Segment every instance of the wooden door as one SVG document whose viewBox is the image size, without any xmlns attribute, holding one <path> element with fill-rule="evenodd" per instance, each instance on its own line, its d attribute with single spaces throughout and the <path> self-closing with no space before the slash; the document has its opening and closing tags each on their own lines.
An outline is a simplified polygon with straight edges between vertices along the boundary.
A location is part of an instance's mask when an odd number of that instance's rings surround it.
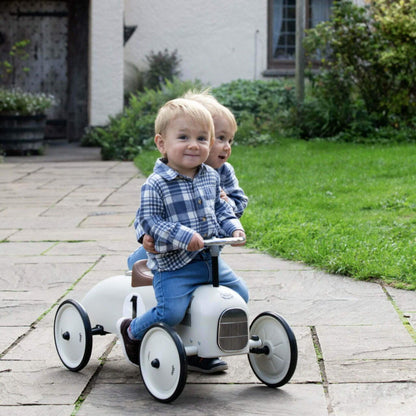
<svg viewBox="0 0 416 416">
<path fill-rule="evenodd" d="M 25 49 L 28 55 L 26 60 L 11 58 L 15 69 L 13 75 L 3 80 L 6 85 L 13 85 L 27 91 L 36 92 L 42 92 L 54 95 L 57 102 L 56 106 L 47 111 L 47 115 L 49 122 L 48 135 L 65 135 L 65 127 L 67 115 L 67 93 L 68 87 L 67 64 L 68 12 L 68 5 L 66 1 L 0 1 L 0 25 L 3 42 L 0 46 L 1 59 L 5 59 L 10 49 L 15 42 L 28 39 L 30 42 Z M 30 70 L 24 73 L 24 67 Z"/>
</svg>

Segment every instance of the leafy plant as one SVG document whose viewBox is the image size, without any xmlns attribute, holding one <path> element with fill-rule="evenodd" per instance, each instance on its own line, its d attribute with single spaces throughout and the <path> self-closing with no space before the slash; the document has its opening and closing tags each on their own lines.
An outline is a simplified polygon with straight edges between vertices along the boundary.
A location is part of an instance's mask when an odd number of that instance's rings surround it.
<svg viewBox="0 0 416 416">
<path fill-rule="evenodd" d="M 0 87 L 0 113 L 4 115 L 31 115 L 44 114 L 45 111 L 56 104 L 54 96 L 50 94 L 27 92 L 17 87 L 10 88 Z M 0 77 L 4 80 L 9 78 L 10 84 L 13 85 L 19 80 L 19 74 L 16 73 L 16 60 L 26 61 L 29 56 L 25 48 L 30 44 L 30 40 L 22 40 L 15 43 L 11 48 L 9 52 L 10 59 L 0 62 Z M 22 70 L 24 74 L 28 73 L 30 69 L 23 65 Z"/>
<path fill-rule="evenodd" d="M 239 126 L 236 137 L 237 144 L 254 146 L 274 142 L 276 137 L 287 130 L 286 125 L 287 113 L 294 104 L 294 91 L 291 85 L 278 81 L 257 81 L 237 80 L 212 89 L 212 93 L 223 104 L 229 108 L 235 115 Z M 201 90 L 204 86 L 198 81 L 188 81 L 182 82 L 176 78 L 172 81 L 166 80 L 166 84 L 163 89 L 147 89 L 143 92 L 131 94 L 128 104 L 121 115 L 111 118 L 109 126 L 90 129 L 82 139 L 83 145 L 99 145 L 102 149 L 102 158 L 107 159 L 113 159 L 132 160 L 143 148 L 153 146 L 154 122 L 158 109 L 168 100 L 181 96 L 190 89 Z"/>
<path fill-rule="evenodd" d="M 6 59 L 0 62 L 0 76 L 4 81 L 8 78 L 10 78 L 10 82 L 12 85 L 16 82 L 16 78 L 19 74 L 16 74 L 16 60 L 24 61 L 28 59 L 29 56 L 25 48 L 30 44 L 30 40 L 22 40 L 14 43 L 11 48 L 8 54 L 10 59 Z M 27 67 L 25 65 L 22 69 L 23 73 L 27 73 L 31 70 Z"/>
<path fill-rule="evenodd" d="M 262 143 L 272 141 L 271 132 L 277 132 L 278 135 L 287 132 L 286 120 L 287 115 L 296 104 L 293 85 L 291 83 L 278 80 L 265 81 L 261 80 L 252 81 L 240 79 L 223 84 L 220 86 L 212 89 L 213 94 L 220 102 L 231 110 L 235 116 L 239 127 L 236 136 L 236 144 L 251 144 Z"/>
<path fill-rule="evenodd" d="M 149 66 L 144 75 L 145 79 L 145 86 L 149 89 L 157 89 L 162 87 L 166 82 L 166 80 L 171 81 L 180 75 L 179 65 L 181 61 L 176 50 L 169 52 L 167 48 L 162 52 L 160 51 L 156 53 L 152 50 L 146 57 Z"/>
<path fill-rule="evenodd" d="M 145 89 L 145 91 L 135 94 L 131 94 L 128 104 L 122 113 L 116 117 L 111 118 L 108 126 L 90 129 L 82 139 L 83 144 L 98 144 L 101 148 L 101 152 L 103 159 L 108 159 L 131 160 L 144 148 L 153 146 L 154 128 L 154 122 L 158 109 L 167 101 L 180 96 L 190 89 L 200 89 L 202 84 L 198 81 L 192 82 L 183 82 L 175 78 L 172 82 L 167 80 L 163 90 Z"/>
<path fill-rule="evenodd" d="M 345 100 L 362 99 L 366 110 L 376 127 L 388 124 L 399 126 L 397 119 L 411 124 L 416 114 L 416 50 L 415 46 L 416 34 L 416 2 L 383 0 L 372 1 L 365 7 L 358 6 L 348 0 L 334 2 L 331 20 L 322 23 L 307 32 L 305 47 L 310 54 L 323 50 L 327 51 L 327 57 L 321 60 L 325 70 L 316 77 L 321 89 L 326 89 L 327 97 L 338 94 L 337 84 L 327 84 L 324 79 L 330 74 L 337 77 L 341 85 L 351 86 L 343 95 Z"/>
</svg>

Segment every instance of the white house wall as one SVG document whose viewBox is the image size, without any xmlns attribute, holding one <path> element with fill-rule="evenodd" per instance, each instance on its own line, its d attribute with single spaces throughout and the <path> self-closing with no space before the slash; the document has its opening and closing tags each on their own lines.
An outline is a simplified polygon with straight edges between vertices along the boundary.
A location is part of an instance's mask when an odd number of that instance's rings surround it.
<svg viewBox="0 0 416 416">
<path fill-rule="evenodd" d="M 125 25 L 137 25 L 136 31 L 125 46 L 124 55 L 125 60 L 141 69 L 147 68 L 146 56 L 152 51 L 156 53 L 167 49 L 171 53 L 176 49 L 181 60 L 180 67 L 182 79 L 191 80 L 198 79 L 213 86 L 239 78 L 248 79 L 261 78 L 261 72 L 266 69 L 267 59 L 267 0 L 125 0 Z"/>
<path fill-rule="evenodd" d="M 181 79 L 192 80 L 198 79 L 213 86 L 236 79 L 262 79 L 262 73 L 267 67 L 267 21 L 268 0 L 90 0 L 89 85 L 89 125 L 106 125 L 110 117 L 120 113 L 123 108 L 123 89 L 124 67 L 132 64 L 141 69 L 147 69 L 146 57 L 152 51 L 156 53 L 167 49 L 171 52 L 177 49 L 180 60 Z M 123 25 L 138 27 L 127 43 L 123 48 Z M 354 0 L 362 4 L 364 0 Z"/>
<path fill-rule="evenodd" d="M 121 112 L 123 108 L 123 70 L 124 66 L 123 51 L 123 13 L 124 5 L 123 0 L 90 0 L 90 49 L 89 54 L 90 58 L 89 85 L 89 124 L 94 126 L 107 124 L 109 115 L 115 115 Z"/>
</svg>

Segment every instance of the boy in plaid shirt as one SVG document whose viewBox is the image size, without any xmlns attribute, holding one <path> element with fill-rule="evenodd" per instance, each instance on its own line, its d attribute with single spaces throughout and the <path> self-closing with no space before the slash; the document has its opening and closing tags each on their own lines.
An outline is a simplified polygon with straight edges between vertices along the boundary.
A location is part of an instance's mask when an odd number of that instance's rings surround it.
<svg viewBox="0 0 416 416">
<path fill-rule="evenodd" d="M 141 204 L 138 216 L 139 223 L 145 233 L 153 238 L 156 253 L 148 252 L 148 266 L 153 272 L 153 285 L 158 305 L 135 319 L 121 318 L 117 324 L 119 337 L 126 357 L 135 365 L 139 365 L 139 349 L 140 341 L 146 331 L 153 323 L 160 322 L 173 326 L 182 321 L 194 290 L 199 286 L 210 282 L 211 257 L 208 251 L 204 250 L 204 239 L 224 236 L 245 237 L 243 227 L 235 215 L 231 206 L 220 197 L 220 179 L 215 170 L 204 164 L 215 138 L 213 120 L 208 110 L 201 104 L 193 100 L 185 99 L 176 99 L 168 102 L 159 110 L 155 123 L 155 143 L 163 157 L 156 162 L 153 173 L 144 184 L 141 191 Z M 228 286 L 236 292 L 247 302 L 249 293 L 243 281 L 233 273 L 229 273 L 226 280 L 221 280 L 221 285 Z M 223 364 L 220 359 L 207 359 L 208 363 L 199 363 L 209 372 L 218 371 Z"/>
<path fill-rule="evenodd" d="M 233 166 L 227 162 L 231 154 L 231 147 L 234 141 L 234 137 L 237 130 L 237 124 L 234 116 L 230 110 L 218 102 L 216 98 L 207 89 L 200 91 L 189 91 L 182 97 L 197 101 L 204 105 L 208 110 L 213 118 L 215 134 L 215 139 L 205 164 L 214 168 L 218 173 L 220 177 L 221 197 L 230 204 L 238 219 L 242 216 L 248 203 L 248 199 L 243 190 L 239 185 Z M 134 224 L 136 232 L 137 239 L 142 245 L 129 256 L 127 263 L 130 271 L 137 260 L 147 259 L 147 255 L 146 251 L 156 253 L 153 240 L 149 235 L 145 235 L 136 217 Z M 220 257 L 219 262 L 219 273 L 220 277 L 230 272 L 229 268 Z"/>
</svg>

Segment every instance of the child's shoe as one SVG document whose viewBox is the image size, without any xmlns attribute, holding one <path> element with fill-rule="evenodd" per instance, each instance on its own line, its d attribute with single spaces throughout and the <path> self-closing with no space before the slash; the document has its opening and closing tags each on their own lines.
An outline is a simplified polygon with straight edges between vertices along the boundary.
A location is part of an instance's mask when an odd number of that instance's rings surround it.
<svg viewBox="0 0 416 416">
<path fill-rule="evenodd" d="M 128 360 L 130 362 L 135 366 L 139 367 L 140 361 L 139 355 L 140 347 L 140 341 L 135 341 L 130 338 L 128 334 L 128 329 L 132 320 L 132 319 L 122 317 L 118 320 L 117 325 L 117 333 L 121 343 L 124 355 Z"/>
<path fill-rule="evenodd" d="M 192 371 L 210 374 L 224 371 L 228 369 L 227 363 L 223 361 L 218 358 L 202 358 L 196 355 L 187 357 L 188 369 Z"/>
</svg>

